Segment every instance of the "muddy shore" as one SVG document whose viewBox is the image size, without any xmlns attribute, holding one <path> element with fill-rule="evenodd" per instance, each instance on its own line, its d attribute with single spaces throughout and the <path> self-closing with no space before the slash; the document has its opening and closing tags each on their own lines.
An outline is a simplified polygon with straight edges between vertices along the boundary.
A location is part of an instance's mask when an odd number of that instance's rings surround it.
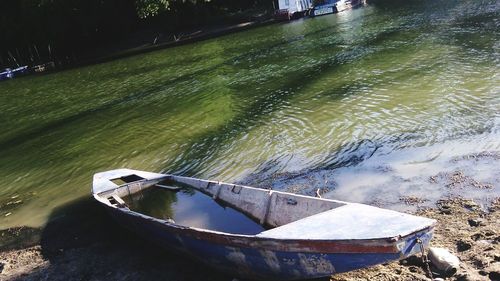
<svg viewBox="0 0 500 281">
<path fill-rule="evenodd" d="M 89 198 L 74 202 L 55 211 L 49 224 L 42 229 L 29 228 L 25 227 L 5 230 L 0 233 L 0 280 L 233 280 L 232 276 L 225 276 L 202 265 L 158 247 L 121 228 L 108 218 L 103 210 Z M 460 270 L 453 276 L 446 276 L 431 267 L 434 278 L 438 277 L 447 280 L 500 280 L 500 198 L 494 198 L 486 210 L 473 201 L 461 198 L 439 200 L 434 208 L 421 208 L 415 213 L 439 220 L 432 246 L 446 248 L 459 257 L 461 264 Z M 347 273 L 332 276 L 330 280 L 341 281 L 368 280 L 430 280 L 420 257 L 412 257 L 405 260 Z M 410 200 L 407 204 L 418 204 L 418 200 Z"/>
</svg>

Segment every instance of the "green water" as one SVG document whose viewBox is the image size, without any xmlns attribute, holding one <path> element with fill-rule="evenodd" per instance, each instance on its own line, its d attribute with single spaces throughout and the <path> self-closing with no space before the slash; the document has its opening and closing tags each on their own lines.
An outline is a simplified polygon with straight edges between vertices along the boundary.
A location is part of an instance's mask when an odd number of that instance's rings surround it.
<svg viewBox="0 0 500 281">
<path fill-rule="evenodd" d="M 292 180 L 287 174 L 298 176 L 309 175 L 328 187 L 327 197 L 363 202 L 404 184 L 404 180 L 448 165 L 442 155 L 453 157 L 467 152 L 500 151 L 500 31 L 499 1 L 460 1 L 426 0 L 422 1 L 376 1 L 363 8 L 339 14 L 267 26 L 189 45 L 154 52 L 106 63 L 48 75 L 21 78 L 0 83 L 0 173 L 3 183 L 0 189 L 0 228 L 21 225 L 39 226 L 44 224 L 53 209 L 76 198 L 89 195 L 92 175 L 99 171 L 125 167 L 246 183 L 305 193 L 310 192 L 304 179 Z M 483 163 L 477 176 L 494 183 L 489 195 L 498 195 L 498 166 L 493 163 Z M 420 190 L 427 195 L 425 181 L 402 190 Z M 424 168 L 407 164 L 428 163 Z M 279 176 L 276 182 L 269 180 Z"/>
</svg>

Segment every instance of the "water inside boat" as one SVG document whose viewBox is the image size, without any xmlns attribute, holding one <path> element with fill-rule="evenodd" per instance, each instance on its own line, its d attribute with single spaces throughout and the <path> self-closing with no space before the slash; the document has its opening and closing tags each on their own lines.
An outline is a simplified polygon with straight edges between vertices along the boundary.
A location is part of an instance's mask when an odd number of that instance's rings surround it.
<svg viewBox="0 0 500 281">
<path fill-rule="evenodd" d="M 156 218 L 166 220 L 173 220 L 176 224 L 180 225 L 200 228 L 224 232 L 253 235 L 262 232 L 265 228 L 245 215 L 230 207 L 226 206 L 206 195 L 190 187 L 184 186 L 178 183 L 170 182 L 161 182 L 161 183 L 122 198 L 131 210 Z"/>
</svg>

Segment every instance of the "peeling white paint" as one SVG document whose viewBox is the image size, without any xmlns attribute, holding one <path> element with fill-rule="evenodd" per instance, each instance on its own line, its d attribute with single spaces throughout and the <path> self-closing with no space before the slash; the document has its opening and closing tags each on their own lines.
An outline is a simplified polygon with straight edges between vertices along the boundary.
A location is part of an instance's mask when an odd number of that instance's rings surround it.
<svg viewBox="0 0 500 281">
<path fill-rule="evenodd" d="M 284 258 L 283 257 L 282 262 L 285 264 L 289 266 L 292 266 L 296 264 L 297 262 L 297 260 L 296 259 L 288 258 Z"/>
<path fill-rule="evenodd" d="M 177 235 L 176 233 L 175 238 L 182 246 L 186 246 L 184 244 L 184 242 L 182 238 L 178 233 Z"/>
<path fill-rule="evenodd" d="M 261 250 L 259 251 L 265 262 L 273 272 L 279 273 L 281 270 L 280 263 L 276 255 L 273 251 L 265 250 Z"/>
<path fill-rule="evenodd" d="M 244 253 L 243 254 L 239 248 L 229 247 L 225 247 L 229 253 L 226 256 L 227 260 L 234 264 L 238 269 L 238 271 L 243 272 L 248 272 L 251 270 L 250 269 L 246 261 L 246 257 Z"/>
<path fill-rule="evenodd" d="M 398 250 L 398 251 L 402 251 L 404 248 L 405 244 L 404 240 L 403 242 L 401 242 L 397 244 L 396 245 L 396 246 Z"/>
<path fill-rule="evenodd" d="M 335 269 L 331 262 L 324 257 L 326 255 L 313 255 L 307 256 L 303 254 L 298 254 L 299 258 L 300 264 L 303 270 L 312 275 L 323 274 L 331 274 L 335 273 Z"/>
</svg>

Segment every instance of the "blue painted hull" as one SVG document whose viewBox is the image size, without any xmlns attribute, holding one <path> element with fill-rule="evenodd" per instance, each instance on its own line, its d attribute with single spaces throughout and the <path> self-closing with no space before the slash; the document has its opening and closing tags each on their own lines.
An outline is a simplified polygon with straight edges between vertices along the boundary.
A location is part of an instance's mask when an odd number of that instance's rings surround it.
<svg viewBox="0 0 500 281">
<path fill-rule="evenodd" d="M 208 232 L 167 223 L 132 212 L 105 206 L 111 214 L 119 223 L 147 239 L 152 240 L 169 250 L 185 254 L 221 271 L 238 277 L 257 279 L 269 279 L 290 280 L 326 277 L 334 274 L 353 270 L 404 258 L 420 252 L 420 245 L 416 242 L 417 238 L 421 239 L 426 248 L 432 236 L 432 227 L 404 237 L 397 241 L 378 240 L 366 241 L 349 240 L 345 241 L 306 241 L 280 240 L 243 235 L 235 235 L 224 233 Z"/>
</svg>

